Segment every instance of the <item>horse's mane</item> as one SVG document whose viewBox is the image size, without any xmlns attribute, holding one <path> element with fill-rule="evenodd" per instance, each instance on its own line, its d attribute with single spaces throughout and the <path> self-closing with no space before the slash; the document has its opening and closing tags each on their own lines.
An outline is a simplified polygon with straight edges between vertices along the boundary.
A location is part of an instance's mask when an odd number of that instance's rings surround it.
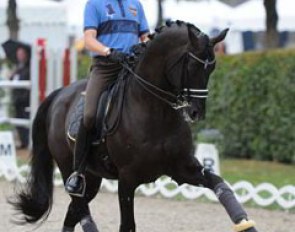
<svg viewBox="0 0 295 232">
<path fill-rule="evenodd" d="M 201 33 L 201 30 L 195 26 L 193 24 L 178 20 L 174 21 L 167 20 L 169 21 L 166 21 L 165 25 L 160 26 L 156 28 L 154 33 L 153 33 L 148 36 L 151 41 L 153 41 L 154 38 L 160 34 L 164 32 L 168 29 L 174 29 L 175 27 L 175 26 L 179 28 L 183 27 L 190 28 L 194 28 L 197 32 Z"/>
<path fill-rule="evenodd" d="M 153 44 L 157 37 L 161 35 L 165 32 L 167 32 L 171 30 L 178 30 L 184 27 L 189 28 L 193 28 L 196 34 L 202 34 L 201 30 L 194 25 L 180 20 L 172 21 L 168 20 L 170 21 L 166 21 L 165 25 L 160 26 L 156 28 L 154 33 L 148 35 L 149 41 L 147 42 L 143 42 L 135 45 L 131 48 L 132 52 L 134 55 L 136 60 L 137 60 L 146 52 L 147 48 Z"/>
</svg>

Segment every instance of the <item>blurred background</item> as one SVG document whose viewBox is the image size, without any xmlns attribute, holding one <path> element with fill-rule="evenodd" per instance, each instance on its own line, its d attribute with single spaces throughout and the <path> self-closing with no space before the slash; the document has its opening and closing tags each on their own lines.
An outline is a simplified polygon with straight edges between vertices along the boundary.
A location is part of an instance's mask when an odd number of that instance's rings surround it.
<svg viewBox="0 0 295 232">
<path fill-rule="evenodd" d="M 197 142 L 216 145 L 220 159 L 221 175 L 232 184 L 242 180 L 248 181 L 254 186 L 264 183 L 270 183 L 277 190 L 267 190 L 259 196 L 271 200 L 264 207 L 294 210 L 295 202 L 295 72 L 295 0 L 141 0 L 152 32 L 156 27 L 164 24 L 166 20 L 183 20 L 194 24 L 207 34 L 213 36 L 221 30 L 228 27 L 230 31 L 225 41 L 216 47 L 218 65 L 210 80 L 210 96 L 207 102 L 207 120 L 191 127 Z M 28 158 L 28 151 L 29 141 L 28 134 L 32 119 L 40 102 L 55 88 L 68 85 L 72 82 L 87 76 L 90 60 L 83 46 L 83 12 L 86 0 L 0 0 L 0 7 L 0 87 L 0 130 L 14 130 L 16 143 L 20 159 Z M 25 59 L 30 59 L 29 73 L 21 83 L 17 82 L 14 73 L 25 65 L 19 66 L 16 55 L 18 47 L 25 48 Z M 21 105 L 12 99 L 15 94 L 28 99 Z M 25 91 L 16 93 L 14 88 L 20 88 Z M 24 111 L 17 113 L 17 107 L 22 107 Z M 241 196 L 248 196 L 248 188 Z M 258 202 L 251 199 L 254 206 Z M 24 133 L 19 127 L 27 129 Z M 11 56 L 6 52 L 10 49 Z"/>
<path fill-rule="evenodd" d="M 217 31 L 226 27 L 230 27 L 230 36 L 227 37 L 226 43 L 227 53 L 237 53 L 250 50 L 259 50 L 266 49 L 270 47 L 294 47 L 295 40 L 294 27 L 294 21 L 295 15 L 293 11 L 295 7 L 295 2 L 291 0 L 270 0 L 268 1 L 258 0 L 161 0 L 141 0 L 144 7 L 151 30 L 160 25 L 166 20 L 172 19 L 173 20 L 177 19 L 187 21 L 193 23 L 203 31 L 209 34 Z M 86 0 L 17 0 L 2 0 L 0 4 L 0 43 L 4 42 L 9 38 L 17 39 L 29 43 L 35 43 L 37 39 L 44 38 L 48 47 L 57 49 L 70 46 L 74 43 L 78 43 L 82 37 L 83 29 L 83 11 Z"/>
</svg>

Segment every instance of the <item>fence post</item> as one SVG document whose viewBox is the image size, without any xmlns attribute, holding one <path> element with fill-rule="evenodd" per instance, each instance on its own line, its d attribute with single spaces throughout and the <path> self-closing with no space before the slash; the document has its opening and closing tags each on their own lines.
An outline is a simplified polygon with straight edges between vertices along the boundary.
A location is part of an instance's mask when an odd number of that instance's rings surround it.
<svg viewBox="0 0 295 232">
<path fill-rule="evenodd" d="M 78 66 L 77 62 L 78 64 L 77 50 L 75 48 L 71 48 L 70 51 L 71 68 L 70 71 L 71 83 L 75 82 L 75 80 L 76 82 L 78 78 L 77 76 Z"/>
<path fill-rule="evenodd" d="M 39 101 L 41 102 L 45 99 L 46 95 L 46 83 L 47 69 L 46 65 L 47 60 L 46 59 L 46 55 L 45 48 L 41 48 L 40 52 L 39 69 Z"/>
<path fill-rule="evenodd" d="M 66 86 L 70 84 L 70 77 L 71 79 L 70 74 L 71 67 L 70 56 L 70 51 L 67 47 L 67 49 L 65 49 L 63 59 L 63 86 Z"/>
<path fill-rule="evenodd" d="M 32 123 L 38 108 L 39 104 L 39 52 L 37 48 L 38 47 L 32 46 L 32 53 L 30 66 L 31 82 L 30 102 L 30 121 L 32 125 Z"/>
</svg>

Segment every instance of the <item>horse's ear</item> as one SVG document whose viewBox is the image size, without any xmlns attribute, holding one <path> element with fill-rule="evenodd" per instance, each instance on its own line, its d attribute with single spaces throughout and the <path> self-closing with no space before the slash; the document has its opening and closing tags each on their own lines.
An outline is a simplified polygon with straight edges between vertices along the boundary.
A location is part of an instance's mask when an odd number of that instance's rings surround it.
<svg viewBox="0 0 295 232">
<path fill-rule="evenodd" d="M 229 28 L 227 28 L 222 31 L 216 36 L 212 38 L 210 38 L 210 43 L 214 46 L 219 42 L 223 41 L 224 40 L 226 36 L 228 31 L 229 31 Z"/>
<path fill-rule="evenodd" d="M 199 44 L 200 31 L 193 25 L 191 24 L 187 24 L 189 40 L 192 47 L 198 49 L 200 45 Z"/>
</svg>

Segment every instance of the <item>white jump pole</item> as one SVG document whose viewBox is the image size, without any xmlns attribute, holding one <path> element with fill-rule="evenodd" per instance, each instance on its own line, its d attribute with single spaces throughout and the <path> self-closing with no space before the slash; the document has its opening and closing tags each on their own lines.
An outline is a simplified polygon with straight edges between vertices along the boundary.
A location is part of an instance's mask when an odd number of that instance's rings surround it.
<svg viewBox="0 0 295 232">
<path fill-rule="evenodd" d="M 33 120 L 37 111 L 39 104 L 39 52 L 37 47 L 36 46 L 32 46 L 32 52 L 30 70 L 31 78 L 31 82 L 30 103 L 30 124 L 32 125 Z"/>
</svg>

